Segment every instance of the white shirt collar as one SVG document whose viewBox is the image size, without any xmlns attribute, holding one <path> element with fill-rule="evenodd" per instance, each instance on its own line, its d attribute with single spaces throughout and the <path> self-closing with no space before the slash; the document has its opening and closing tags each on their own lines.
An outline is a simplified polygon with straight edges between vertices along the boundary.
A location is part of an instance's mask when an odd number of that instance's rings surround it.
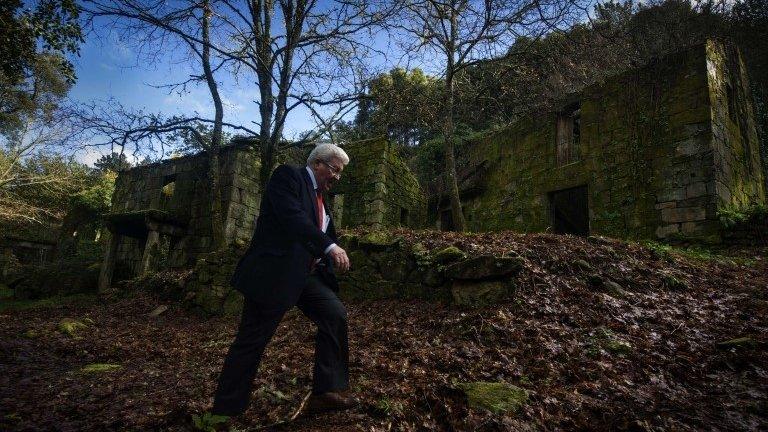
<svg viewBox="0 0 768 432">
<path fill-rule="evenodd" d="M 316 181 L 314 173 L 310 166 L 305 166 L 305 167 L 308 172 L 313 185 L 313 189 L 316 191 L 318 187 Z"/>
</svg>

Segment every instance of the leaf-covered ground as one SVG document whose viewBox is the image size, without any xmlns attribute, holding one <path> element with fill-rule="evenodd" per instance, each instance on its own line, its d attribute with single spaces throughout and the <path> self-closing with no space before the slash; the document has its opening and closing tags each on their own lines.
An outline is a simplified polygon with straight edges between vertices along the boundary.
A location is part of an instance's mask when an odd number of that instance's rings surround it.
<svg viewBox="0 0 768 432">
<path fill-rule="evenodd" d="M 463 310 L 420 301 L 374 301 L 349 304 L 352 386 L 364 403 L 353 411 L 297 420 L 281 429 L 303 431 L 420 430 L 768 430 L 768 262 L 764 250 L 730 251 L 731 259 L 701 251 L 680 254 L 663 248 L 596 239 L 504 233 L 471 235 L 402 232 L 398 234 L 434 249 L 454 244 L 471 253 L 504 253 L 522 256 L 526 266 L 518 278 L 514 301 L 482 310 Z M 201 319 L 174 306 L 156 318 L 148 315 L 161 301 L 147 294 L 0 312 L 0 430 L 192 430 L 191 416 L 209 409 L 217 375 L 238 320 L 230 318 Z M 234 425 L 239 431 L 258 428 L 289 417 L 309 390 L 314 337 L 311 323 L 295 310 L 287 315 L 266 352 L 249 412 Z M 470 407 L 458 384 L 474 381 L 503 381 L 529 390 L 529 402 L 518 413 L 494 414 Z M 84 321 L 86 328 L 75 329 L 75 339 L 56 329 L 63 317 Z M 720 342 L 748 337 L 730 345 Z"/>
</svg>

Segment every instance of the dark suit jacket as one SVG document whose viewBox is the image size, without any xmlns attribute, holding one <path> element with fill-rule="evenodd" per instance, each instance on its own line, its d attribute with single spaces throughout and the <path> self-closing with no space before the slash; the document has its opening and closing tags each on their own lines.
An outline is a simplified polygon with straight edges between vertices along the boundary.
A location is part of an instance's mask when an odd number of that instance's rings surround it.
<svg viewBox="0 0 768 432">
<path fill-rule="evenodd" d="M 318 225 L 316 195 L 306 168 L 281 165 L 274 171 L 262 196 L 260 212 L 249 248 L 238 263 L 231 281 L 232 286 L 249 299 L 267 308 L 289 308 L 295 305 L 306 282 L 312 260 L 321 257 L 317 272 L 331 289 L 338 292 L 338 285 L 333 270 L 332 260 L 324 253 L 325 249 L 337 240 L 332 219 L 324 234 Z"/>
</svg>

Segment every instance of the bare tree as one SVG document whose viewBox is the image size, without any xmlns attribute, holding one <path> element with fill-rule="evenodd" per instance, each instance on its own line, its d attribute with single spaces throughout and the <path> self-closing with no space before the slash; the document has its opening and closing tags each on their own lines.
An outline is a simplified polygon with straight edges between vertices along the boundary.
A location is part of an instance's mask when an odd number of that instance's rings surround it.
<svg viewBox="0 0 768 432">
<path fill-rule="evenodd" d="M 571 8 L 577 0 L 406 0 L 396 26 L 404 36 L 402 43 L 406 51 L 421 54 L 425 60 L 439 64 L 443 82 L 442 113 L 441 118 L 445 160 L 444 184 L 448 191 L 454 228 L 460 232 L 467 226 L 462 211 L 456 174 L 455 145 L 454 103 L 456 96 L 456 78 L 462 71 L 484 59 L 496 57 L 505 51 L 520 36 L 537 38 L 553 29 L 569 25 L 580 9 Z"/>
<path fill-rule="evenodd" d="M 62 199 L 72 188 L 74 181 L 63 154 L 67 144 L 73 136 L 69 112 L 60 105 L 72 85 L 60 65 L 65 61 L 59 54 L 37 54 L 30 67 L 31 73 L 25 85 L 25 103 L 14 113 L 12 121 L 5 121 L 0 123 L 0 219 L 4 222 L 40 222 L 45 218 L 62 216 L 54 213 L 60 209 L 45 205 L 52 200 Z M 49 199 L 30 199 L 30 190 L 39 195 L 44 195 Z"/>
<path fill-rule="evenodd" d="M 86 12 L 91 18 L 111 18 L 112 27 L 133 34 L 143 34 L 144 41 L 167 50 L 172 40 L 180 40 L 200 54 L 201 75 L 171 86 L 175 88 L 183 87 L 198 79 L 207 83 L 218 114 L 218 105 L 213 76 L 218 71 L 232 72 L 240 82 L 253 82 L 258 90 L 259 119 L 254 119 L 254 130 L 245 137 L 258 145 L 261 158 L 261 183 L 265 184 L 276 162 L 278 153 L 286 147 L 300 145 L 316 139 L 332 128 L 333 124 L 353 109 L 363 84 L 361 76 L 367 69 L 364 60 L 372 51 L 363 33 L 370 35 L 391 16 L 394 6 L 378 0 L 335 0 L 324 2 L 314 0 L 220 0 L 165 2 L 134 0 L 84 0 Z M 301 106 L 311 114 L 320 126 L 314 133 L 296 142 L 290 142 L 283 136 L 289 114 Z M 207 11 L 204 15 L 194 11 L 201 8 Z"/>
</svg>

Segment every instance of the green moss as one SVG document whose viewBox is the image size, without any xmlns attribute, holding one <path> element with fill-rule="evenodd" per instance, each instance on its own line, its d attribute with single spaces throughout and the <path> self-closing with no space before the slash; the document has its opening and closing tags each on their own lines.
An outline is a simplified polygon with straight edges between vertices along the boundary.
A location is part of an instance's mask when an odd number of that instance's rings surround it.
<svg viewBox="0 0 768 432">
<path fill-rule="evenodd" d="M 665 287 L 672 290 L 688 290 L 688 285 L 684 282 L 671 275 L 664 275 L 662 278 L 662 282 Z"/>
<path fill-rule="evenodd" d="M 519 387 L 503 382 L 471 382 L 457 385 L 466 394 L 470 408 L 479 408 L 487 410 L 495 414 L 513 413 L 517 411 L 527 403 L 528 399 L 528 395 L 527 391 Z"/>
<path fill-rule="evenodd" d="M 122 365 L 117 364 L 97 363 L 92 363 L 94 364 L 89 364 L 81 368 L 79 372 L 86 374 L 91 374 L 109 372 L 115 371 L 121 369 Z"/>
<path fill-rule="evenodd" d="M 620 338 L 610 330 L 604 327 L 599 327 L 593 331 L 587 344 L 587 354 L 593 357 L 597 357 L 601 351 L 617 355 L 627 355 L 633 351 L 632 345 L 628 342 Z"/>
<path fill-rule="evenodd" d="M 23 336 L 28 339 L 34 339 L 39 337 L 40 335 L 40 333 L 36 330 L 32 329 L 28 329 L 28 330 L 24 332 Z"/>
<path fill-rule="evenodd" d="M 383 247 L 387 247 L 393 245 L 397 243 L 398 239 L 392 237 L 390 233 L 386 231 L 372 231 L 361 237 L 359 241 L 360 245 L 364 246 Z"/>
<path fill-rule="evenodd" d="M 462 250 L 455 246 L 450 246 L 437 252 L 433 256 L 433 261 L 440 263 L 447 263 L 455 261 L 466 258 L 466 253 L 462 251 Z"/>
<path fill-rule="evenodd" d="M 78 337 L 78 333 L 88 327 L 85 323 L 69 318 L 63 318 L 58 324 L 57 329 L 63 334 L 73 338 Z"/>
<path fill-rule="evenodd" d="M 727 348 L 746 347 L 755 347 L 757 344 L 755 340 L 750 337 L 741 337 L 720 342 L 717 344 L 718 348 L 729 349 Z"/>
</svg>

